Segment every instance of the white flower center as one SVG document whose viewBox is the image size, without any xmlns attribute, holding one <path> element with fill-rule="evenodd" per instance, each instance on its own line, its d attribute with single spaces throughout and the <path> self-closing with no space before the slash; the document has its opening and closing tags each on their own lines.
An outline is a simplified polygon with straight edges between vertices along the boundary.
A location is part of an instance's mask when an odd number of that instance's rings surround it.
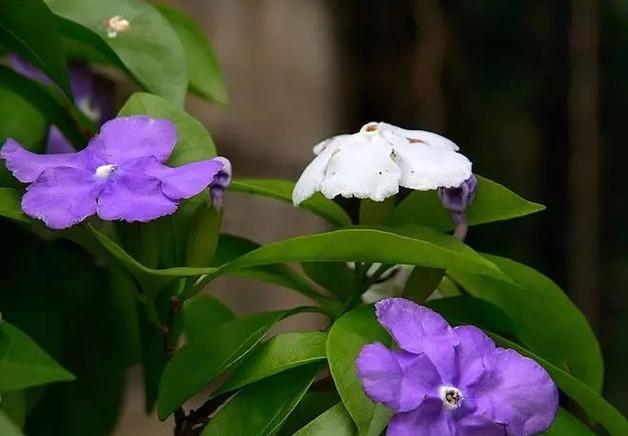
<svg viewBox="0 0 628 436">
<path fill-rule="evenodd" d="M 95 174 L 96 178 L 104 179 L 108 178 L 112 172 L 113 173 L 117 168 L 117 165 L 111 164 L 107 164 L 97 167 Z"/>
<path fill-rule="evenodd" d="M 105 21 L 105 23 L 107 30 L 107 36 L 110 38 L 115 38 L 119 32 L 123 32 L 127 30 L 130 26 L 130 22 L 126 19 L 119 15 L 117 15 L 112 17 Z"/>
<path fill-rule="evenodd" d="M 458 388 L 450 386 L 441 386 L 439 389 L 439 395 L 442 401 L 444 408 L 450 410 L 454 410 L 460 407 L 462 403 L 463 397 L 461 392 Z"/>
</svg>

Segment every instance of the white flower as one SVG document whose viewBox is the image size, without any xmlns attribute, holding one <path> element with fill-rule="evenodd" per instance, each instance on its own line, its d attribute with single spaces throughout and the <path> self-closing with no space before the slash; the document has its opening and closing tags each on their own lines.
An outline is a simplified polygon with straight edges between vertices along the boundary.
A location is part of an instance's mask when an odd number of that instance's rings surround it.
<svg viewBox="0 0 628 436">
<path fill-rule="evenodd" d="M 434 133 L 420 130 L 407 130 L 385 123 L 372 122 L 363 126 L 356 134 L 335 136 L 320 143 L 314 147 L 315 158 L 305 169 L 296 184 L 293 194 L 293 202 L 296 206 L 320 190 L 326 198 L 332 199 L 337 196 L 364 198 L 380 201 L 397 193 L 400 186 L 416 190 L 433 190 L 440 187 L 451 188 L 459 186 L 472 175 L 472 164 L 465 156 L 457 152 L 459 148 L 456 144 L 444 137 Z"/>
</svg>

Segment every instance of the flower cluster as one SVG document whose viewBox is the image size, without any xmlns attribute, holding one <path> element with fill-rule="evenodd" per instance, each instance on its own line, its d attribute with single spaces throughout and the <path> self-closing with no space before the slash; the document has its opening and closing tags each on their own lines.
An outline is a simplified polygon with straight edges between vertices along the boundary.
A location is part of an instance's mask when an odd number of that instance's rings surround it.
<svg viewBox="0 0 628 436">
<path fill-rule="evenodd" d="M 173 168 L 164 164 L 172 153 L 177 140 L 175 125 L 168 120 L 151 118 L 147 116 L 118 117 L 102 125 L 100 133 L 91 140 L 86 148 L 78 152 L 40 155 L 30 152 L 12 139 L 8 139 L 0 151 L 0 157 L 6 161 L 6 166 L 18 180 L 29 185 L 22 199 L 22 209 L 27 215 L 42 220 L 49 228 L 62 229 L 74 225 L 95 214 L 105 220 L 117 220 L 146 222 L 175 212 L 180 200 L 192 197 L 211 185 L 210 190 L 218 199 L 222 199 L 222 191 L 230 181 L 231 167 L 226 159 L 218 158 L 192 163 Z"/>
<path fill-rule="evenodd" d="M 545 370 L 534 361 L 512 350 L 496 347 L 493 341 L 480 330 L 472 326 L 451 327 L 441 316 L 428 309 L 401 298 L 391 298 L 375 303 L 377 318 L 395 340 L 400 349 L 392 350 L 379 343 L 365 345 L 356 362 L 358 374 L 364 390 L 371 399 L 387 406 L 395 412 L 386 432 L 388 436 L 427 435 L 527 436 L 547 430 L 555 418 L 558 408 L 558 393 L 555 385 Z"/>
<path fill-rule="evenodd" d="M 398 193 L 400 187 L 416 190 L 434 190 L 440 188 L 457 188 L 472 176 L 472 164 L 466 157 L 458 152 L 458 146 L 447 138 L 431 132 L 416 130 L 407 130 L 382 122 L 372 122 L 364 125 L 358 133 L 335 136 L 320 143 L 314 147 L 315 158 L 305 169 L 296 184 L 293 194 L 293 201 L 296 206 L 320 190 L 329 199 L 339 196 L 347 197 L 368 198 L 375 201 L 382 201 L 386 198 Z"/>
</svg>

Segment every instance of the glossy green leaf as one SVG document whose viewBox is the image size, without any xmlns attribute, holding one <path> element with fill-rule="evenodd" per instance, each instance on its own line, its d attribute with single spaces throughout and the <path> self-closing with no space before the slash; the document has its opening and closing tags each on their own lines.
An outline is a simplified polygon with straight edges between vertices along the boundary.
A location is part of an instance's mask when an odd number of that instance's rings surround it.
<svg viewBox="0 0 628 436">
<path fill-rule="evenodd" d="M 357 432 L 351 418 L 342 403 L 338 403 L 313 420 L 294 434 L 294 436 L 354 436 Z"/>
<path fill-rule="evenodd" d="M 108 58 L 112 64 L 123 66 L 141 87 L 168 100 L 178 106 L 183 105 L 188 83 L 185 55 L 181 42 L 169 23 L 152 5 L 140 0 L 45 0 L 53 13 L 63 18 L 60 27 L 61 32 L 91 45 Z M 120 16 L 129 21 L 129 27 L 113 36 L 108 35 L 107 21 L 114 16 Z"/>
<path fill-rule="evenodd" d="M 321 368 L 321 364 L 312 364 L 287 371 L 246 387 L 242 390 L 222 408 L 216 416 L 211 419 L 203 431 L 201 436 L 238 435 L 245 435 L 268 436 L 275 435 L 285 420 L 301 400 Z"/>
<path fill-rule="evenodd" d="M 6 48 L 20 55 L 42 71 L 65 92 L 68 97 L 72 100 L 68 71 L 65 61 L 62 39 L 57 29 L 57 24 L 54 16 L 44 2 L 40 0 L 0 0 L 0 40 Z"/>
<path fill-rule="evenodd" d="M 46 116 L 40 112 L 35 103 L 30 101 L 15 90 L 8 86 L 0 86 L 0 144 L 3 144 L 7 138 L 12 138 L 32 151 L 39 152 L 43 147 L 44 140 L 48 129 L 48 125 Z"/>
<path fill-rule="evenodd" d="M 181 348 L 168 363 L 163 373 L 159 388 L 159 401 L 158 405 L 159 417 L 163 420 L 173 412 L 178 407 L 198 392 L 219 375 L 249 354 L 275 324 L 286 317 L 310 309 L 306 308 L 298 308 L 290 311 L 278 311 L 261 313 L 235 319 L 220 325 L 214 329 L 204 330 L 206 336 Z"/>
<path fill-rule="evenodd" d="M 74 376 L 59 365 L 27 335 L 5 321 L 0 321 L 0 392 L 13 391 L 35 386 L 56 382 L 73 380 Z"/>
<path fill-rule="evenodd" d="M 326 360 L 325 347 L 327 336 L 324 332 L 294 332 L 277 335 L 258 347 L 238 366 L 232 375 L 212 396 L 214 397 L 226 392 L 232 391 L 262 379 L 295 367 L 315 362 Z"/>
<path fill-rule="evenodd" d="M 13 422 L 0 410 L 0 434 L 3 436 L 24 436 L 21 432 Z"/>
<path fill-rule="evenodd" d="M 405 284 L 402 292 L 402 296 L 421 304 L 431 296 L 438 287 L 445 273 L 443 269 L 416 266 L 414 267 Z"/>
<path fill-rule="evenodd" d="M 277 434 L 279 436 L 292 436 L 300 429 L 326 411 L 338 403 L 340 399 L 335 389 L 327 384 L 332 382 L 330 378 L 326 377 L 317 381 L 321 390 L 315 385 L 307 392 L 294 410 L 288 417 L 280 430 Z M 350 416 L 348 421 L 352 422 Z"/>
<path fill-rule="evenodd" d="M 488 254 L 486 258 L 495 264 L 519 286 L 499 282 L 489 278 L 453 270 L 449 272 L 450 276 L 473 296 L 490 302 L 505 312 L 512 319 L 515 334 L 528 349 L 561 368 L 568 371 L 597 391 L 601 391 L 603 376 L 603 361 L 598 342 L 585 317 L 555 283 L 535 270 L 517 262 Z"/>
<path fill-rule="evenodd" d="M 544 209 L 543 205 L 528 201 L 499 184 L 483 177 L 478 176 L 478 190 L 474 201 L 467 211 L 467 220 L 470 225 L 474 225 L 511 219 L 535 213 Z M 418 224 L 441 230 L 453 230 L 453 225 L 446 210 L 442 206 L 435 191 L 414 191 L 410 195 L 400 202 L 391 215 L 390 223 L 394 225 L 407 224 Z"/>
<path fill-rule="evenodd" d="M 550 429 L 541 434 L 547 436 L 594 436 L 594 433 L 583 423 L 562 408 L 560 408 L 556 418 Z"/>
<path fill-rule="evenodd" d="M 355 272 L 347 266 L 346 262 L 303 262 L 301 265 L 303 270 L 309 278 L 319 285 L 328 290 L 343 300 L 348 296 L 353 294 L 357 284 L 356 281 Z"/>
<path fill-rule="evenodd" d="M 187 61 L 189 84 L 189 90 L 194 93 L 210 101 L 225 104 L 228 99 L 225 85 L 217 57 L 208 39 L 200 26 L 183 12 L 165 5 L 156 6 L 161 14 L 166 18 L 177 33 L 184 49 Z"/>
<path fill-rule="evenodd" d="M 331 372 L 334 382 L 346 409 L 359 429 L 360 434 L 368 434 L 383 430 L 381 419 L 381 410 L 364 393 L 357 375 L 355 361 L 364 345 L 377 341 L 386 344 L 390 344 L 391 340 L 388 334 L 375 319 L 373 306 L 369 305 L 349 312 L 338 319 L 332 326 L 329 332 L 326 349 Z"/>
<path fill-rule="evenodd" d="M 4 413 L 18 428 L 23 428 L 25 422 L 27 410 L 26 409 L 26 404 L 25 391 L 12 391 L 1 394 L 0 408 L 0 412 Z"/>
<path fill-rule="evenodd" d="M 50 123 L 55 125 L 73 145 L 81 149 L 94 130 L 91 122 L 59 92 L 38 83 L 17 73 L 7 66 L 0 65 L 0 88 L 8 88 L 14 93 L 29 101 L 36 110 Z"/>
<path fill-rule="evenodd" d="M 214 297 L 206 295 L 199 295 L 184 302 L 182 313 L 183 323 L 183 330 L 189 342 L 194 342 L 201 341 L 216 328 L 225 323 L 233 320 L 235 316 L 232 310 L 227 306 Z"/>
<path fill-rule="evenodd" d="M 591 419 L 599 423 L 613 436 L 619 436 L 628 434 L 628 422 L 625 417 L 599 394 L 588 385 L 578 379 L 563 369 L 544 359 L 540 356 L 504 338 L 494 334 L 490 334 L 497 343 L 502 346 L 514 349 L 520 353 L 534 359 L 546 369 L 552 378 L 559 387 L 566 395 L 579 404 Z"/>
<path fill-rule="evenodd" d="M 169 166 L 178 166 L 188 163 L 213 158 L 216 154 L 216 149 L 212 139 L 206 128 L 197 120 L 172 103 L 158 96 L 146 93 L 134 93 L 127 101 L 118 114 L 122 116 L 145 114 L 157 118 L 166 118 L 175 124 L 177 131 L 177 144 L 168 162 Z"/>
<path fill-rule="evenodd" d="M 235 179 L 232 183 L 230 187 L 232 191 L 249 193 L 268 197 L 292 204 L 292 192 L 294 188 L 294 182 L 277 179 Z M 344 210 L 339 205 L 318 193 L 302 203 L 299 207 L 306 209 L 320 216 L 336 226 L 348 226 L 352 223 L 350 218 Z"/>
<path fill-rule="evenodd" d="M 20 206 L 22 193 L 20 190 L 12 188 L 0 188 L 0 216 L 13 220 L 29 224 L 33 221 L 23 213 Z"/>
</svg>

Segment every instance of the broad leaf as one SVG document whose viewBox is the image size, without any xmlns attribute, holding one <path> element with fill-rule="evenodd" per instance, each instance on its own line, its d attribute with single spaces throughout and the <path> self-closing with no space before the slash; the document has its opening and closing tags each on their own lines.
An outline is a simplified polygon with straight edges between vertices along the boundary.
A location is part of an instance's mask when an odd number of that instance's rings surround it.
<svg viewBox="0 0 628 436">
<path fill-rule="evenodd" d="M 383 430 L 381 419 L 382 407 L 375 404 L 365 395 L 357 375 L 355 361 L 364 345 L 374 342 L 381 342 L 385 344 L 390 344 L 391 340 L 388 334 L 375 319 L 373 305 L 368 305 L 352 311 L 344 315 L 335 322 L 329 332 L 327 344 L 327 357 L 334 382 L 346 409 L 359 429 L 360 434 L 378 433 L 375 430 Z"/>
<path fill-rule="evenodd" d="M 22 213 L 20 204 L 22 192 L 20 190 L 12 188 L 0 188 L 0 216 L 24 223 L 30 224 L 32 220 Z"/>
<path fill-rule="evenodd" d="M 235 316 L 231 309 L 214 297 L 203 295 L 199 295 L 184 302 L 182 313 L 183 325 L 183 330 L 189 342 L 195 342 L 204 340 L 214 329 L 223 324 L 233 320 Z"/>
<path fill-rule="evenodd" d="M 478 176 L 478 190 L 474 201 L 467 211 L 468 224 L 473 225 L 511 219 L 535 213 L 545 209 L 542 205 L 526 200 L 499 184 L 483 177 Z M 451 230 L 453 225 L 446 210 L 442 206 L 435 191 L 414 191 L 406 198 L 400 202 L 391 215 L 390 223 L 394 225 L 407 224 L 411 223 L 423 225 L 440 230 Z"/>
<path fill-rule="evenodd" d="M 72 100 L 68 71 L 65 61 L 62 39 L 57 29 L 55 18 L 48 7 L 40 0 L 0 0 L 0 40 L 6 48 L 19 54 L 43 72 L 66 93 L 68 97 Z"/>
<path fill-rule="evenodd" d="M 164 419 L 183 403 L 197 393 L 219 375 L 249 354 L 275 324 L 286 317 L 310 309 L 306 308 L 299 308 L 289 311 L 278 311 L 261 313 L 235 319 L 210 330 L 205 330 L 205 337 L 189 344 L 180 349 L 168 363 L 163 373 L 159 388 L 159 400 L 158 409 L 160 419 Z"/>
<path fill-rule="evenodd" d="M 292 192 L 294 188 L 294 182 L 277 179 L 235 179 L 232 183 L 230 189 L 237 192 L 244 192 L 273 198 L 288 203 L 292 203 Z M 326 199 L 322 194 L 316 194 L 311 198 L 303 202 L 299 207 L 309 210 L 325 219 L 334 225 L 342 227 L 351 225 L 351 220 L 347 213 L 337 204 L 334 201 Z"/>
<path fill-rule="evenodd" d="M 262 379 L 298 366 L 319 361 L 326 360 L 325 347 L 327 336 L 324 332 L 306 332 L 300 333 L 294 332 L 277 335 L 258 347 L 237 367 L 233 374 L 212 396 L 215 397 L 223 393 L 235 390 Z"/>
<path fill-rule="evenodd" d="M 156 6 L 161 14 L 166 18 L 177 33 L 181 42 L 186 56 L 190 91 L 208 100 L 223 104 L 227 102 L 227 94 L 217 57 L 209 41 L 200 26 L 184 13 L 176 9 L 163 5 Z"/>
<path fill-rule="evenodd" d="M 24 436 L 21 432 L 13 422 L 0 410 L 0 434 L 4 436 Z"/>
<path fill-rule="evenodd" d="M 59 365 L 27 335 L 5 321 L 0 321 L 0 392 L 13 391 L 55 382 L 73 380 L 74 376 Z"/>
<path fill-rule="evenodd" d="M 562 408 L 560 408 L 556 418 L 550 429 L 542 434 L 546 436 L 594 436 L 594 433 L 583 423 Z"/>
<path fill-rule="evenodd" d="M 599 423 L 612 435 L 623 435 L 628 434 L 628 422 L 625 417 L 599 394 L 589 386 L 557 366 L 528 350 L 506 339 L 494 334 L 490 334 L 498 344 L 515 350 L 524 355 L 531 357 L 544 367 L 561 390 L 569 397 L 579 404 L 588 415 L 595 421 Z"/>
<path fill-rule="evenodd" d="M 158 96 L 146 93 L 134 93 L 127 101 L 118 113 L 122 116 L 145 114 L 157 118 L 166 118 L 175 124 L 177 131 L 177 143 L 173 153 L 168 161 L 169 166 L 178 166 L 188 163 L 213 158 L 216 154 L 216 149 L 212 139 L 206 128 L 197 120 L 172 103 Z"/>
<path fill-rule="evenodd" d="M 587 320 L 560 288 L 548 278 L 536 271 L 522 264 L 497 256 L 487 255 L 486 258 L 495 264 L 519 286 L 503 283 L 484 276 L 460 272 L 454 269 L 449 272 L 450 276 L 473 296 L 490 302 L 505 312 L 512 320 L 515 334 L 527 348 L 557 366 L 568 371 L 597 391 L 601 391 L 603 376 L 603 362 L 599 344 Z"/>
<path fill-rule="evenodd" d="M 276 434 L 288 416 L 299 403 L 321 368 L 321 364 L 311 364 L 284 372 L 245 388 L 241 391 L 222 408 L 217 415 L 213 417 L 203 431 L 201 436 L 242 435 L 271 436 Z"/>
<path fill-rule="evenodd" d="M 182 106 L 186 92 L 188 81 L 184 50 L 176 33 L 165 18 L 152 6 L 142 0 L 45 0 L 49 7 L 57 15 L 63 18 L 60 27 L 61 32 L 89 44 L 105 56 L 113 65 L 123 65 L 139 85 L 148 91 L 163 97 L 178 106 Z M 113 36 L 108 35 L 107 21 L 114 16 L 120 16 L 129 21 L 129 27 Z"/>
<path fill-rule="evenodd" d="M 82 148 L 93 130 L 93 125 L 76 107 L 72 106 L 70 101 L 61 94 L 49 88 L 21 75 L 4 65 L 0 65 L 0 87 L 7 88 L 32 104 L 32 108 L 36 109 L 48 122 L 57 126 L 69 141 L 78 148 Z"/>
<path fill-rule="evenodd" d="M 357 433 L 354 425 L 348 413 L 342 403 L 338 403 L 313 420 L 294 434 L 294 436 L 352 436 Z"/>
<path fill-rule="evenodd" d="M 43 147 L 44 140 L 48 129 L 48 125 L 46 116 L 40 112 L 35 103 L 21 95 L 9 86 L 0 86 L 0 146 L 4 143 L 7 138 L 12 138 L 32 151 L 39 152 Z M 11 180 L 15 180 L 11 175 Z"/>
</svg>

